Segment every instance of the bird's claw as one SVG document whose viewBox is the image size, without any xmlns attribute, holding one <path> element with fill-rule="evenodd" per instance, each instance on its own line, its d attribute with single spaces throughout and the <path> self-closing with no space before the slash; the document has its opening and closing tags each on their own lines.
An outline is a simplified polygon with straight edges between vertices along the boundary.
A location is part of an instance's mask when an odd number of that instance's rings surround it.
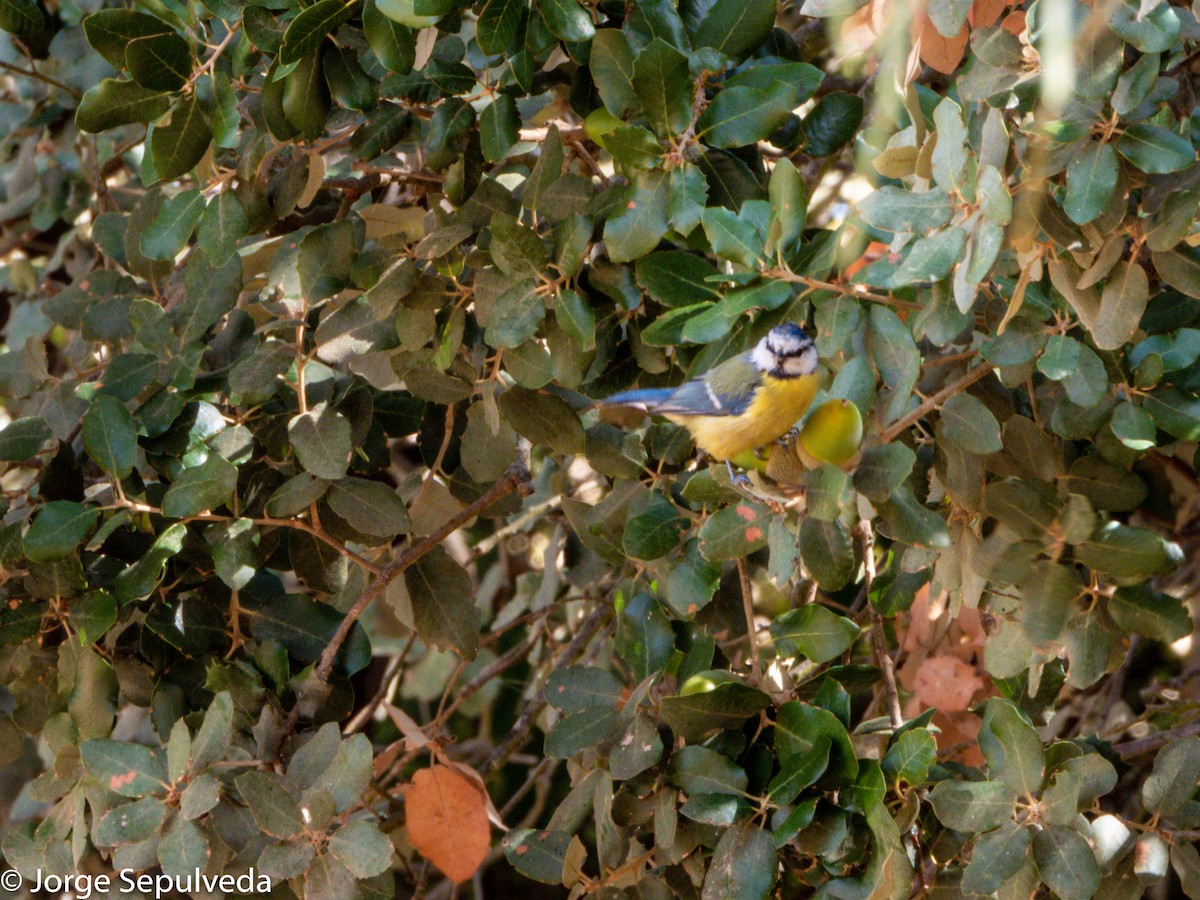
<svg viewBox="0 0 1200 900">
<path fill-rule="evenodd" d="M 800 431 L 799 427 L 793 427 L 784 434 L 775 440 L 774 443 L 783 448 L 791 447 L 799 437 Z"/>
</svg>

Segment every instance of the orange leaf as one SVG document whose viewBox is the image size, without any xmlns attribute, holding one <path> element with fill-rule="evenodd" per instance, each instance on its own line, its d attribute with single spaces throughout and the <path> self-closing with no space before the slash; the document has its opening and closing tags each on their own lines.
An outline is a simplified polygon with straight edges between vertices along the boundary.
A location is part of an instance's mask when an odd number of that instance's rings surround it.
<svg viewBox="0 0 1200 900">
<path fill-rule="evenodd" d="M 1018 10 L 1011 13 L 1005 18 L 1001 24 L 1002 28 L 1007 31 L 1018 37 L 1026 30 L 1026 13 L 1022 10 Z"/>
<path fill-rule="evenodd" d="M 1009 5 L 1008 0 L 975 0 L 968 14 L 968 21 L 972 29 L 988 27 L 996 23 Z"/>
<path fill-rule="evenodd" d="M 928 16 L 923 14 L 921 23 L 920 42 L 920 57 L 927 65 L 944 74 L 952 74 L 956 69 L 963 56 L 968 41 L 968 33 L 966 24 L 955 38 L 946 38 L 939 33 Z"/>
<path fill-rule="evenodd" d="M 914 690 L 921 703 L 948 712 L 962 711 L 968 708 L 975 693 L 983 687 L 983 681 L 974 668 L 955 656 L 949 655 L 940 655 L 927 658 L 921 665 L 915 677 Z"/>
<path fill-rule="evenodd" d="M 406 818 L 410 838 L 416 850 L 453 881 L 461 882 L 470 878 L 486 858 L 491 842 L 486 806 L 487 800 L 480 787 L 454 769 L 447 766 L 435 764 L 428 768 L 417 771 L 405 795 Z"/>
</svg>

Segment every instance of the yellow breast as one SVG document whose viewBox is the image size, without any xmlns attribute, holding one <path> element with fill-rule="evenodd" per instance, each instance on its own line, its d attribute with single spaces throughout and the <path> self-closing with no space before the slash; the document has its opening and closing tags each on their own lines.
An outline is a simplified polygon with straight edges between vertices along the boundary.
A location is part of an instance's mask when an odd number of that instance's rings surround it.
<svg viewBox="0 0 1200 900">
<path fill-rule="evenodd" d="M 793 427 L 809 406 L 817 390 L 817 378 L 815 374 L 796 378 L 780 379 L 766 376 L 747 410 L 737 416 L 694 416 L 668 415 L 669 419 L 688 428 L 699 448 L 718 461 L 728 460 L 740 454 L 766 445 L 780 437 Z"/>
</svg>

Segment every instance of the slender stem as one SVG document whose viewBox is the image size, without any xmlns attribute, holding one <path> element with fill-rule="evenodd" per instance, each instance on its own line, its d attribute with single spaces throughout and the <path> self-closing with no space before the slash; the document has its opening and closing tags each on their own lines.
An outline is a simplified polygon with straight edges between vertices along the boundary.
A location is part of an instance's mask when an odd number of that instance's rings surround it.
<svg viewBox="0 0 1200 900">
<path fill-rule="evenodd" d="M 756 684 L 760 682 L 762 677 L 754 619 L 752 593 L 744 558 L 738 557 L 737 566 L 741 590 L 743 608 L 747 629 L 748 652 L 750 659 L 754 680 Z"/>
<path fill-rule="evenodd" d="M 867 602 L 871 618 L 871 632 L 874 654 L 883 676 L 888 714 L 893 729 L 898 728 L 903 724 L 903 717 L 898 694 L 894 662 L 890 654 L 884 629 L 883 617 L 869 600 L 869 594 L 875 577 L 874 540 L 872 527 L 869 521 L 861 520 L 857 529 L 861 544 L 864 570 L 864 590 L 868 597 Z"/>
<path fill-rule="evenodd" d="M 485 779 L 499 769 L 526 739 L 536 720 L 547 704 L 544 693 L 540 690 L 537 697 L 529 703 L 509 733 L 480 768 L 480 773 Z M 573 664 L 582 656 L 588 644 L 596 633 L 608 623 L 613 613 L 613 607 L 604 602 L 584 622 L 555 665 L 559 667 Z"/>
<path fill-rule="evenodd" d="M 1113 750 L 1122 757 L 1126 759 L 1156 750 L 1176 739 L 1200 734 L 1200 718 L 1183 726 L 1154 734 L 1138 739 L 1113 745 Z"/>
<path fill-rule="evenodd" d="M 4 61 L 0 61 L 0 69 L 37 80 L 52 86 L 68 94 L 77 100 L 82 99 L 82 94 L 70 86 L 49 76 L 43 74 L 32 69 L 26 70 Z"/>
<path fill-rule="evenodd" d="M 870 301 L 902 309 L 918 310 L 922 308 L 921 304 L 897 299 L 890 296 L 862 289 L 855 285 L 823 281 L 795 273 L 784 267 L 766 271 L 764 275 L 777 280 L 804 285 L 814 290 L 826 290 L 854 298 Z"/>
<path fill-rule="evenodd" d="M 379 572 L 376 578 L 347 612 L 322 654 L 315 672 L 320 681 L 327 682 L 332 671 L 337 653 L 347 638 L 352 627 L 368 606 L 384 592 L 389 584 L 455 531 L 501 499 L 516 491 L 528 491 L 530 475 L 524 464 L 519 462 L 513 464 L 484 494 L 429 535 L 406 550 L 394 561 Z"/>
<path fill-rule="evenodd" d="M 913 424 L 940 405 L 943 401 L 983 378 L 993 371 L 993 365 L 985 362 L 971 370 L 954 382 L 939 391 L 930 397 L 914 410 L 887 428 L 880 436 L 880 443 L 888 443 L 892 441 Z"/>
</svg>

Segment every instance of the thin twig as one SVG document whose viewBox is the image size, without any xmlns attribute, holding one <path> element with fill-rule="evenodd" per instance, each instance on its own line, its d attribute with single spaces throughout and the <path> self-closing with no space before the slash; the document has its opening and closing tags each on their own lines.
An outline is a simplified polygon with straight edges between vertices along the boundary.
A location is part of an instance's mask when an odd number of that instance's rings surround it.
<svg viewBox="0 0 1200 900">
<path fill-rule="evenodd" d="M 744 558 L 738 557 L 737 564 L 742 598 L 743 610 L 746 622 L 747 630 L 748 650 L 755 684 L 760 683 L 762 676 L 754 620 L 754 613 L 751 589 Z"/>
<path fill-rule="evenodd" d="M 539 691 L 537 697 L 529 703 L 509 733 L 479 769 L 481 775 L 486 778 L 496 771 L 525 741 L 537 718 L 545 708 L 547 704 L 543 691 Z M 613 606 L 605 603 L 598 606 L 584 622 L 557 662 L 556 667 L 571 665 L 582 656 L 593 636 L 607 624 L 613 613 Z"/>
<path fill-rule="evenodd" d="M 82 93 L 68 85 L 51 77 L 32 69 L 26 70 L 4 61 L 0 61 L 0 69 L 40 81 L 65 92 L 77 100 L 82 98 Z"/>
<path fill-rule="evenodd" d="M 870 522 L 864 519 L 860 521 L 857 531 L 860 539 L 863 559 L 864 575 L 864 590 L 868 597 L 867 601 L 871 619 L 871 632 L 874 654 L 883 676 L 888 714 L 893 729 L 899 728 L 903 723 L 903 716 L 899 700 L 894 663 L 889 651 L 884 626 L 883 617 L 869 600 L 869 595 L 875 576 L 874 545 L 873 531 Z"/>
<path fill-rule="evenodd" d="M 1113 749 L 1117 754 L 1126 759 L 1156 750 L 1176 739 L 1200 734 L 1200 718 L 1192 722 L 1174 729 L 1160 732 L 1138 739 L 1113 745 Z"/>
<path fill-rule="evenodd" d="M 322 681 L 327 682 L 334 665 L 336 654 L 347 638 L 352 627 L 369 605 L 383 593 L 389 584 L 455 531 L 503 498 L 514 492 L 528 492 L 530 473 L 522 461 L 510 466 L 500 478 L 480 497 L 426 537 L 408 548 L 394 561 L 383 569 L 348 611 L 322 654 L 314 674 Z"/>
<path fill-rule="evenodd" d="M 915 409 L 887 428 L 880 436 L 880 443 L 888 443 L 892 441 L 913 424 L 940 405 L 945 400 L 985 377 L 994 370 L 990 363 L 984 362 L 927 399 Z"/>
</svg>

